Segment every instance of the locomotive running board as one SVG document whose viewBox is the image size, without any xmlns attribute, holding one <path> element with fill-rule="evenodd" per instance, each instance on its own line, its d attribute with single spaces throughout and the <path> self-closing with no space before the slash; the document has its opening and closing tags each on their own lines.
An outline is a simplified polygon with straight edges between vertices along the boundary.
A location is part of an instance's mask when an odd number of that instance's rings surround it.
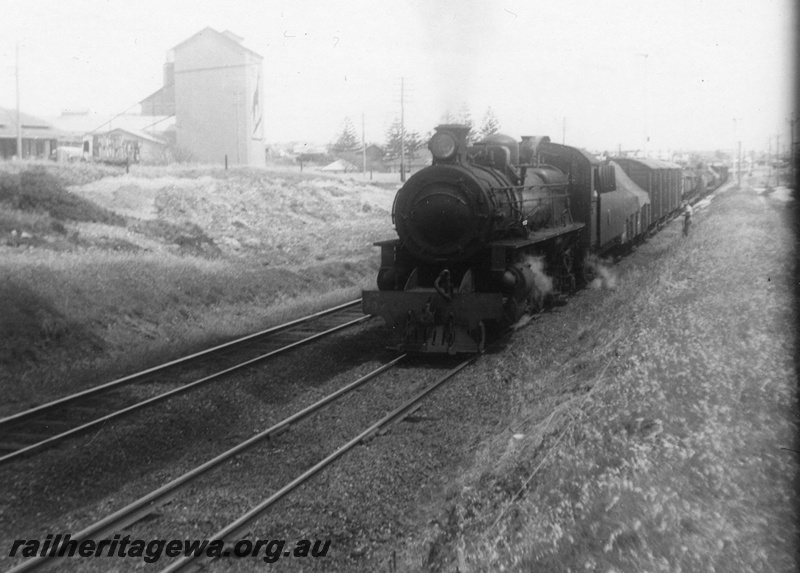
<svg viewBox="0 0 800 573">
<path fill-rule="evenodd" d="M 583 223 L 572 223 L 558 227 L 554 227 L 541 231 L 531 232 L 527 238 L 510 239 L 493 241 L 489 245 L 493 247 L 499 247 L 519 249 L 547 241 L 560 236 L 573 233 L 582 230 L 586 225 Z"/>
</svg>

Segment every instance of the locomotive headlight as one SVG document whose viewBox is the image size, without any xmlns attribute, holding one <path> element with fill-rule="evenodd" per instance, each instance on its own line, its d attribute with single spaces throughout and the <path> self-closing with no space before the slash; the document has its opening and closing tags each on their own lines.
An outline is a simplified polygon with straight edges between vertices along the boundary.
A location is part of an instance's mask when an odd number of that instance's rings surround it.
<svg viewBox="0 0 800 573">
<path fill-rule="evenodd" d="M 447 160 L 452 158 L 456 152 L 456 140 L 454 136 L 445 132 L 440 132 L 433 135 L 429 143 L 429 149 L 436 160 Z"/>
</svg>

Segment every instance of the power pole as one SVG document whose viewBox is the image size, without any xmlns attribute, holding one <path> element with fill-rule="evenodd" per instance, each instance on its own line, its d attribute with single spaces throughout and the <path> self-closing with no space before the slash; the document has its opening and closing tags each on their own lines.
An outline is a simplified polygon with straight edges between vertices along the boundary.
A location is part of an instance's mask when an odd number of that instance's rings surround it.
<svg viewBox="0 0 800 573">
<path fill-rule="evenodd" d="M 738 143 L 738 153 L 737 157 L 735 161 L 735 168 L 737 176 L 737 183 L 740 188 L 741 178 L 741 141 L 739 138 Z M 734 126 L 734 135 L 735 139 L 738 139 L 738 121 L 742 118 L 733 118 Z M 734 148 L 734 154 L 736 151 Z"/>
<path fill-rule="evenodd" d="M 404 77 L 401 77 L 401 148 L 401 162 L 400 166 L 401 174 L 401 182 L 405 182 L 405 142 L 404 119 Z"/>
<path fill-rule="evenodd" d="M 362 169 L 366 178 L 366 156 L 365 135 L 365 120 L 364 113 L 362 110 Z"/>
<path fill-rule="evenodd" d="M 796 186 L 797 168 L 797 154 L 795 150 L 795 142 L 794 133 L 796 120 L 793 112 L 791 117 L 789 121 L 790 127 L 790 161 L 792 172 L 792 183 Z"/>
<path fill-rule="evenodd" d="M 562 122 L 562 145 L 566 144 L 565 143 L 566 120 L 566 117 L 563 117 Z"/>
<path fill-rule="evenodd" d="M 737 184 L 740 188 L 741 186 L 741 172 L 742 150 L 741 152 L 742 147 L 741 140 L 739 140 L 738 143 L 738 159 L 737 180 Z"/>
<path fill-rule="evenodd" d="M 647 158 L 649 155 L 649 139 L 650 141 L 648 125 L 648 68 L 647 63 L 649 54 L 645 53 L 639 53 L 637 56 L 643 57 L 644 74 L 643 87 L 643 96 L 644 118 L 644 153 Z"/>
<path fill-rule="evenodd" d="M 766 186 L 768 190 L 770 187 L 770 183 L 772 172 L 772 149 L 771 144 L 772 140 L 771 135 L 768 139 L 768 153 L 767 160 L 768 172 Z"/>
<path fill-rule="evenodd" d="M 237 89 L 235 93 L 236 115 L 236 158 L 237 164 L 241 164 L 240 155 L 240 127 L 241 129 L 240 120 L 240 91 Z"/>
<path fill-rule="evenodd" d="M 20 92 L 19 69 L 19 44 L 17 41 L 16 46 L 16 63 L 15 67 L 16 83 L 16 106 L 17 140 L 17 156 L 20 161 L 23 158 L 22 151 L 22 127 L 20 107 Z"/>
</svg>

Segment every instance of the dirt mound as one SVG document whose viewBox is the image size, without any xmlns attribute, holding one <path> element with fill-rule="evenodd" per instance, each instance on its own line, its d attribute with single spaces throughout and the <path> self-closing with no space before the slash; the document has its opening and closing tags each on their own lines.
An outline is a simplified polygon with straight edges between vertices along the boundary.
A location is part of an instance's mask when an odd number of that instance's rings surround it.
<svg viewBox="0 0 800 573">
<path fill-rule="evenodd" d="M 203 166 L 137 167 L 127 174 L 114 171 L 113 177 L 100 177 L 106 172 L 87 165 L 80 169 L 70 165 L 10 165 L 0 171 L 0 239 L 0 243 L 15 247 L 68 251 L 86 249 L 163 252 L 208 257 L 258 257 L 270 265 L 301 264 L 303 260 L 329 260 L 353 255 L 369 256 L 372 241 L 391 237 L 390 212 L 395 190 L 362 181 L 286 171 L 272 171 L 246 168 L 227 170 Z M 79 182 L 65 188 L 66 182 Z"/>
<path fill-rule="evenodd" d="M 70 188 L 73 192 L 107 209 L 136 220 L 128 227 L 139 234 L 168 227 L 201 230 L 190 234 L 204 243 L 216 245 L 222 254 L 236 256 L 258 255 L 273 264 L 290 263 L 299 257 L 329 258 L 333 251 L 370 248 L 370 242 L 391 235 L 390 211 L 395 192 L 362 182 L 291 173 L 251 170 L 202 172 L 173 170 L 173 175 L 164 174 L 163 168 L 158 177 L 144 176 L 143 171 Z M 156 233 L 162 240 L 169 237 Z"/>
</svg>

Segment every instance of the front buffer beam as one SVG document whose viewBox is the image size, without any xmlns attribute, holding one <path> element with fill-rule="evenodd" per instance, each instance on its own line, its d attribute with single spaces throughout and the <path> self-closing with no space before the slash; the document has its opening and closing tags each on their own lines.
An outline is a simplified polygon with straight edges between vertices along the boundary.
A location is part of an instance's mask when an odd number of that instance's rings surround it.
<svg viewBox="0 0 800 573">
<path fill-rule="evenodd" d="M 362 307 L 365 314 L 380 316 L 384 319 L 391 332 L 392 346 L 401 351 L 424 353 L 475 353 L 483 350 L 485 342 L 485 323 L 498 322 L 504 318 L 504 300 L 500 293 L 457 292 L 446 298 L 434 289 L 419 288 L 411 291 L 394 291 L 366 290 L 362 292 Z"/>
</svg>

